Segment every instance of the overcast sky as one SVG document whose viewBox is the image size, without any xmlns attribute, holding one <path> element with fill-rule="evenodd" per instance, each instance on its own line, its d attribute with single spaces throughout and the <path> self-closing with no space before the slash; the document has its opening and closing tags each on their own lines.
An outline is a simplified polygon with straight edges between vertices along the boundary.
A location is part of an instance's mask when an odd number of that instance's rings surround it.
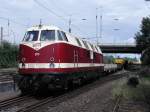
<svg viewBox="0 0 150 112">
<path fill-rule="evenodd" d="M 16 41 L 16 43 L 19 43 L 22 39 L 25 32 L 28 27 L 39 24 L 40 20 L 41 19 L 42 19 L 42 23 L 48 25 L 55 25 L 66 31 L 68 31 L 68 27 L 69 15 L 72 15 L 72 33 L 81 37 L 88 38 L 92 38 L 91 41 L 96 41 L 95 29 L 96 29 L 95 25 L 96 21 L 95 23 L 96 8 L 101 7 L 103 7 L 98 9 L 98 17 L 100 17 L 101 12 L 103 16 L 103 32 L 102 37 L 100 40 L 101 43 L 109 43 L 116 42 L 116 43 L 120 42 L 133 43 L 135 39 L 133 39 L 135 34 L 139 29 L 140 23 L 143 17 L 149 16 L 150 12 L 150 3 L 147 3 L 143 0 L 34 0 L 0 0 L 0 26 L 3 26 L 5 35 L 4 39 L 8 40 L 12 42 Z M 8 32 L 8 23 L 6 19 L 3 18 L 9 18 L 10 20 L 10 37 L 7 36 Z M 40 5 L 38 4 L 34 1 L 40 2 L 42 4 Z M 113 29 L 121 29 L 117 31 Z M 113 20 L 117 18 L 118 20 Z M 83 21 L 82 19 L 87 19 Z M 41 7 L 44 6 L 45 8 Z"/>
</svg>

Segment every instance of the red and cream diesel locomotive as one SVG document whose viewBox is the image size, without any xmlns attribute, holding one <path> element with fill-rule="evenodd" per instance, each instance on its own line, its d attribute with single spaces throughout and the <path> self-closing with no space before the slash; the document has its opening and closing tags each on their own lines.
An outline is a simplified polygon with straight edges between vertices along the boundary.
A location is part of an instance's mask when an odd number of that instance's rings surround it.
<svg viewBox="0 0 150 112">
<path fill-rule="evenodd" d="M 17 83 L 19 88 L 22 92 L 23 93 L 30 91 L 34 91 L 49 90 L 59 88 L 63 88 L 67 89 L 69 84 L 70 85 L 71 85 L 75 83 L 80 83 L 85 80 L 93 78 L 99 77 L 104 70 L 103 57 L 101 50 L 98 46 L 74 36 L 69 33 L 65 32 L 58 28 L 54 26 L 50 26 L 40 25 L 39 26 L 35 26 L 28 29 L 21 44 L 20 43 L 19 60 L 19 73 Z"/>
</svg>

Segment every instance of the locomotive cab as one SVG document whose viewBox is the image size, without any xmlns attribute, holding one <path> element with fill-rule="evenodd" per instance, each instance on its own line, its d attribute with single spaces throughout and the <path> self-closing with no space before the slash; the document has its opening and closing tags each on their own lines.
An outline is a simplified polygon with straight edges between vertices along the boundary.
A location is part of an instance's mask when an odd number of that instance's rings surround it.
<svg viewBox="0 0 150 112">
<path fill-rule="evenodd" d="M 68 42 L 67 36 L 66 36 L 65 32 L 64 32 L 59 29 L 54 27 L 55 28 L 44 27 L 40 26 L 42 27 L 34 27 L 30 29 L 26 32 L 22 42 L 20 45 L 20 56 L 19 60 L 20 64 L 19 63 L 20 73 L 22 68 L 26 68 L 26 66 L 27 65 L 27 67 L 27 68 L 34 63 L 38 63 L 40 64 L 49 62 L 50 60 L 54 60 L 55 55 L 58 55 L 59 49 L 59 44 L 58 46 L 52 45 L 59 42 Z M 30 65 L 28 66 L 28 64 L 24 63 L 29 63 Z M 36 66 L 38 64 L 34 65 Z M 43 68 L 45 68 L 44 65 Z M 39 68 L 38 67 L 34 67 L 37 68 Z M 46 68 L 48 68 L 47 66 Z"/>
<path fill-rule="evenodd" d="M 67 41 L 67 39 L 66 35 L 63 31 L 57 30 L 50 30 L 44 29 L 46 30 L 37 30 L 33 31 L 35 30 L 31 31 L 27 31 L 27 32 L 24 37 L 23 42 L 30 42 L 41 41 L 39 42 L 48 41 L 53 41 L 58 40 L 63 41 Z"/>
<path fill-rule="evenodd" d="M 58 44 L 61 43 L 63 44 L 63 42 L 67 43 L 68 41 L 67 37 L 65 33 L 59 29 L 55 27 L 43 26 L 39 27 L 33 27 L 31 28 L 26 32 L 22 42 L 20 45 L 19 64 L 19 71 L 20 81 L 18 85 L 22 92 L 24 92 L 24 90 L 31 90 L 28 88 L 34 88 L 35 91 L 36 89 L 41 87 L 44 88 L 48 86 L 50 87 L 48 88 L 54 88 L 51 84 L 47 85 L 47 83 L 51 83 L 53 81 L 52 80 L 56 82 L 56 84 L 59 79 L 59 77 L 55 77 L 55 74 L 58 74 L 60 77 L 59 70 L 60 69 L 56 70 L 58 65 L 57 63 L 60 62 L 61 55 L 58 54 L 60 54 L 60 50 L 63 52 L 63 49 L 60 49 L 60 45 Z M 61 83 L 63 82 L 58 82 Z M 43 85 L 45 86 L 40 86 Z"/>
</svg>

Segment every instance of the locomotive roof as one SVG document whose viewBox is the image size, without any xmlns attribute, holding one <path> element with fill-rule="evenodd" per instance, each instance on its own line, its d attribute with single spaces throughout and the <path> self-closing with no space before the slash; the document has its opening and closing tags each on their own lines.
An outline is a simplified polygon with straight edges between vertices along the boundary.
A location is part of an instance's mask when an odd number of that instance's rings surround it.
<svg viewBox="0 0 150 112">
<path fill-rule="evenodd" d="M 31 31 L 44 30 L 57 30 L 64 31 L 63 30 L 55 26 L 51 25 L 38 25 L 34 26 L 28 29 L 27 31 Z M 75 42 L 76 44 L 76 40 L 74 40 L 76 38 L 80 39 L 78 40 L 86 41 L 88 45 L 89 46 L 90 46 L 89 43 L 93 45 L 99 47 L 97 45 L 93 44 L 92 43 L 87 41 L 88 40 L 84 40 L 78 36 L 75 36 L 68 32 L 63 31 L 66 33 L 69 40 L 70 38 L 72 40 L 69 42 L 71 42 L 71 43 L 76 45 Z M 101 50 L 98 52 L 102 53 Z M 84 46 L 86 48 L 84 44 L 82 47 Z M 92 50 L 92 49 L 93 48 L 89 49 Z M 71 38 L 73 38 L 73 41 L 72 39 Z M 68 37 L 68 36 L 69 36 L 70 37 Z M 78 47 L 78 44 L 77 45 Z"/>
<path fill-rule="evenodd" d="M 51 25 L 47 26 L 49 25 L 37 25 L 35 26 L 34 26 L 28 29 L 28 31 L 39 30 L 59 30 L 61 29 L 55 26 Z"/>
</svg>

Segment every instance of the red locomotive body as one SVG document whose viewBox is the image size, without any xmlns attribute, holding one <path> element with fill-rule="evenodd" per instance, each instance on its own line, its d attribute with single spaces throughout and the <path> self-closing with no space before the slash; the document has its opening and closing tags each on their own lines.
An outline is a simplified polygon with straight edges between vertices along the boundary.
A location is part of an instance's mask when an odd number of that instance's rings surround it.
<svg viewBox="0 0 150 112">
<path fill-rule="evenodd" d="M 65 32 L 56 27 L 50 26 L 37 26 L 29 29 L 25 35 L 23 41 L 20 45 L 19 66 L 19 74 L 18 85 L 22 92 L 27 92 L 32 90 L 32 91 L 36 92 L 42 89 L 45 90 L 59 88 L 68 88 L 68 85 L 85 80 L 98 77 L 104 71 L 103 56 L 101 51 L 99 47 L 81 39 L 71 35 L 71 34 Z"/>
</svg>

